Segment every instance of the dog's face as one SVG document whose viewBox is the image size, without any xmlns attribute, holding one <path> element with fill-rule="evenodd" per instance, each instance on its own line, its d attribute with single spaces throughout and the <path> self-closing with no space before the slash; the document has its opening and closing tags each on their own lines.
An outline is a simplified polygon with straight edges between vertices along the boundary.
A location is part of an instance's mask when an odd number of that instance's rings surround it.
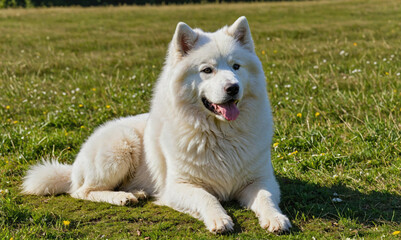
<svg viewBox="0 0 401 240">
<path fill-rule="evenodd" d="M 255 79 L 260 79 L 261 71 L 260 62 L 254 52 L 254 47 L 246 17 L 241 17 L 234 24 L 229 27 L 225 27 L 214 33 L 206 33 L 199 29 L 192 30 L 189 26 L 183 23 L 178 23 L 169 54 L 173 56 L 178 69 L 184 73 L 177 80 L 179 89 L 174 91 L 181 93 L 181 99 L 187 99 L 191 106 L 195 106 L 206 113 L 224 121 L 231 121 L 236 120 L 240 113 L 242 99 L 252 94 L 253 88 L 259 85 L 254 83 Z"/>
</svg>

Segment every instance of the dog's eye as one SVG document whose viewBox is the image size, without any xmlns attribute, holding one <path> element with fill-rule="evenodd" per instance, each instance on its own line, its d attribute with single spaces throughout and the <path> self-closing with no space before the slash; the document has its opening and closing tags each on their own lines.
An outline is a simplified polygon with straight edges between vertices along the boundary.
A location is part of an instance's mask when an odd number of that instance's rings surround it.
<svg viewBox="0 0 401 240">
<path fill-rule="evenodd" d="M 208 67 L 204 69 L 203 68 L 202 72 L 208 74 L 212 73 L 213 70 L 209 67 Z"/>
<path fill-rule="evenodd" d="M 240 65 L 238 64 L 234 64 L 233 67 L 234 70 L 238 70 L 240 67 Z"/>
</svg>

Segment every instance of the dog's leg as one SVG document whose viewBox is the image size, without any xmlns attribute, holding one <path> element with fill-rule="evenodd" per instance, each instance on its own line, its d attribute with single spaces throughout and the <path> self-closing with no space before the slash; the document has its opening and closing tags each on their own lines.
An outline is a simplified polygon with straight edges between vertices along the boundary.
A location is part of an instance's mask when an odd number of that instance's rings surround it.
<svg viewBox="0 0 401 240">
<path fill-rule="evenodd" d="M 144 192 L 133 192 L 127 189 L 121 189 L 121 185 L 132 180 L 140 164 L 141 160 L 142 150 L 141 135 L 135 129 L 134 125 L 142 120 L 135 117 L 130 117 L 109 122 L 96 130 L 83 146 L 74 163 L 71 178 L 71 187 L 69 193 L 75 198 L 100 202 L 105 202 L 118 205 L 126 205 L 130 203 L 137 203 L 139 198 L 143 197 Z M 118 189 L 123 191 L 112 191 Z"/>
<path fill-rule="evenodd" d="M 137 197 L 132 193 L 120 191 L 77 191 L 70 195 L 72 196 L 72 197 L 80 199 L 93 201 L 98 202 L 106 202 L 112 204 L 119 205 L 123 205 L 136 204 L 138 201 Z"/>
<path fill-rule="evenodd" d="M 240 203 L 254 211 L 259 219 L 259 222 L 262 228 L 267 230 L 271 232 L 279 232 L 288 230 L 291 226 L 289 219 L 284 215 L 282 213 L 278 205 L 280 200 L 279 193 L 280 195 L 279 187 L 275 179 L 271 179 L 263 181 L 258 181 L 251 184 L 241 191 L 238 197 Z"/>
<path fill-rule="evenodd" d="M 209 231 L 215 233 L 220 233 L 233 230 L 234 225 L 232 220 L 215 196 L 214 196 L 202 188 L 188 184 L 174 184 L 168 187 L 159 202 L 164 205 L 167 205 L 179 211 L 191 214 L 191 215 L 204 221 L 205 224 Z"/>
</svg>

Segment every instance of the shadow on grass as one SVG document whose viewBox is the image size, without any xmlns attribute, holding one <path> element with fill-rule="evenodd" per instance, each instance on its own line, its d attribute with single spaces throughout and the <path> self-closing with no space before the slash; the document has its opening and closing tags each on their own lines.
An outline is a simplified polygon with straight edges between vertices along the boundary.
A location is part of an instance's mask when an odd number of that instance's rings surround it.
<svg viewBox="0 0 401 240">
<path fill-rule="evenodd" d="M 330 187 L 324 187 L 294 179 L 278 177 L 280 183 L 281 189 L 282 202 L 281 206 L 283 211 L 290 215 L 293 220 L 301 214 L 310 219 L 316 217 L 335 221 L 341 218 L 349 218 L 367 226 L 371 226 L 381 222 L 392 222 L 401 223 L 401 196 L 388 193 L 373 191 L 367 194 L 348 188 L 342 185 L 337 185 Z M 334 197 L 343 200 L 340 202 L 333 202 Z"/>
<path fill-rule="evenodd" d="M 308 222 L 314 219 L 322 219 L 336 226 L 339 222 L 344 220 L 368 227 L 373 227 L 381 224 L 393 222 L 397 224 L 401 223 L 401 196 L 374 191 L 366 194 L 349 188 L 343 185 L 337 185 L 330 187 L 323 187 L 316 184 L 305 182 L 297 179 L 293 179 L 277 176 L 281 189 L 281 202 L 280 206 L 284 214 L 288 216 L 293 225 L 291 233 L 301 232 L 300 226 L 295 225 L 294 222 Z M 234 210 L 229 212 L 232 217 L 235 224 L 234 232 L 239 234 L 243 230 L 236 218 L 231 212 L 238 211 L 243 208 L 236 202 L 228 202 L 223 204 L 226 209 L 228 208 Z M 336 202 L 332 200 L 336 198 L 341 200 L 341 202 Z"/>
</svg>

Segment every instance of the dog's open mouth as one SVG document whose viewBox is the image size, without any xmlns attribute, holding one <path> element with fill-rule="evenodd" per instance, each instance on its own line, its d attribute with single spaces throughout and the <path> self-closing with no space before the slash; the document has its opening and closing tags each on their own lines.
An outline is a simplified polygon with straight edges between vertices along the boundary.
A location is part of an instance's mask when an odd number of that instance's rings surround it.
<svg viewBox="0 0 401 240">
<path fill-rule="evenodd" d="M 211 102 L 204 97 L 203 96 L 202 101 L 205 107 L 210 111 L 217 115 L 219 115 L 223 116 L 226 120 L 231 121 L 235 120 L 238 116 L 239 114 L 239 110 L 237 106 L 238 102 L 238 100 L 230 100 L 226 102 L 221 104 L 216 104 Z"/>
</svg>

